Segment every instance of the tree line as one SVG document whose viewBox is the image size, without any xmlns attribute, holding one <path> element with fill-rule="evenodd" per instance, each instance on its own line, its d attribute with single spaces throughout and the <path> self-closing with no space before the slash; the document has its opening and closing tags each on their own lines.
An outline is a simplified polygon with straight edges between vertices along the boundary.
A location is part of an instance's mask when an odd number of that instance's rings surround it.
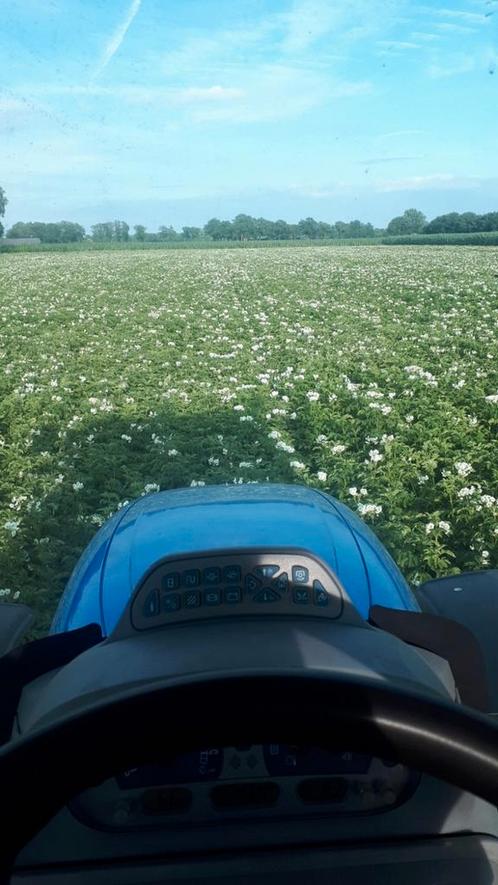
<svg viewBox="0 0 498 885">
<path fill-rule="evenodd" d="M 429 222 L 422 211 L 412 208 L 391 220 L 385 229 L 376 228 L 371 224 L 356 219 L 349 222 L 340 221 L 329 223 L 308 217 L 293 225 L 281 219 L 275 221 L 240 213 L 232 220 L 210 219 L 203 227 L 185 226 L 179 232 L 171 226 L 160 226 L 156 232 L 148 231 L 144 225 L 137 224 L 131 229 L 125 221 L 119 220 L 103 222 L 92 225 L 90 235 L 79 223 L 64 221 L 55 223 L 33 222 L 17 222 L 7 232 L 7 237 L 15 239 L 30 237 L 38 238 L 42 243 L 74 243 L 89 239 L 101 243 L 108 243 L 135 241 L 140 242 L 184 241 L 206 239 L 217 241 L 232 240 L 268 240 L 374 238 L 389 235 L 398 235 L 483 232 L 498 231 L 498 211 L 479 215 L 472 212 L 442 214 Z M 0 186 L 0 218 L 4 215 L 7 199 L 4 192 Z M 3 228 L 0 222 L 0 238 L 3 234 Z"/>
</svg>

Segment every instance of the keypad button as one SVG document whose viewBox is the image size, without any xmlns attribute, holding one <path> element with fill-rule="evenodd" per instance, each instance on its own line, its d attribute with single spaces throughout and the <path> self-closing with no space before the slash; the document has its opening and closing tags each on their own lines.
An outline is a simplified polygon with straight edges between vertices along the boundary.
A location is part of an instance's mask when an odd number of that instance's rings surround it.
<svg viewBox="0 0 498 885">
<path fill-rule="evenodd" d="M 180 577 L 178 572 L 171 572 L 164 575 L 162 579 L 162 586 L 163 590 L 168 591 L 177 589 L 179 585 L 179 577 Z"/>
<path fill-rule="evenodd" d="M 329 603 L 329 595 L 321 582 L 317 578 L 313 583 L 314 599 L 314 603 L 316 606 L 323 607 L 327 606 Z"/>
<path fill-rule="evenodd" d="M 230 604 L 236 604 L 241 602 L 242 596 L 242 590 L 238 587 L 230 587 L 225 589 L 223 596 L 225 603 Z"/>
<path fill-rule="evenodd" d="M 306 584 L 309 579 L 309 572 L 307 568 L 303 566 L 299 565 L 294 565 L 292 568 L 292 577 L 293 583 Z"/>
<path fill-rule="evenodd" d="M 159 614 L 159 594 L 157 589 L 152 589 L 148 594 L 143 604 L 142 609 L 142 613 L 145 618 L 154 617 Z"/>
<path fill-rule="evenodd" d="M 191 590 L 183 593 L 183 604 L 184 608 L 189 609 L 198 608 L 201 604 L 201 596 L 199 591 L 195 590 Z"/>
<path fill-rule="evenodd" d="M 205 591 L 204 590 L 203 599 L 205 604 L 209 606 L 216 606 L 221 604 L 221 590 L 217 589 L 210 589 Z"/>
<path fill-rule="evenodd" d="M 228 565 L 223 570 L 223 579 L 225 583 L 231 584 L 235 584 L 240 583 L 241 579 L 241 570 L 240 566 L 236 565 Z"/>
<path fill-rule="evenodd" d="M 183 572 L 182 577 L 182 585 L 187 588 L 193 588 L 199 586 L 200 582 L 200 571 L 197 569 L 190 569 Z"/>
<path fill-rule="evenodd" d="M 249 592 L 253 592 L 257 590 L 261 587 L 261 582 L 256 576 L 252 574 L 247 574 L 245 580 L 245 589 Z"/>
<path fill-rule="evenodd" d="M 253 601 L 259 603 L 269 603 L 276 602 L 280 601 L 281 597 L 277 592 L 269 588 L 264 588 L 253 596 Z"/>
<path fill-rule="evenodd" d="M 272 580 L 272 587 L 278 591 L 283 593 L 287 592 L 289 582 L 287 573 L 283 572 L 282 574 Z"/>
<path fill-rule="evenodd" d="M 301 604 L 308 604 L 310 598 L 309 591 L 304 588 L 294 588 L 293 597 L 294 603 Z"/>
<path fill-rule="evenodd" d="M 203 580 L 204 584 L 212 586 L 221 583 L 221 569 L 216 566 L 212 566 L 207 568 L 203 572 Z"/>
<path fill-rule="evenodd" d="M 180 593 L 169 593 L 163 596 L 161 606 L 163 611 L 170 613 L 175 612 L 179 610 L 181 606 Z"/>
<path fill-rule="evenodd" d="M 279 570 L 279 566 L 275 564 L 263 564 L 258 566 L 254 569 L 254 573 L 263 579 L 271 579 Z"/>
</svg>

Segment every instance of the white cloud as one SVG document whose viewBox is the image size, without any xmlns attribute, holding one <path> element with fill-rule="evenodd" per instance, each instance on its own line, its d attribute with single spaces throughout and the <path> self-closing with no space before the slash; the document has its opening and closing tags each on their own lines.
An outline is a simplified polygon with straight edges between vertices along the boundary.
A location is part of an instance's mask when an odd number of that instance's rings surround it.
<svg viewBox="0 0 498 885">
<path fill-rule="evenodd" d="M 442 23 L 437 23 L 433 26 L 442 32 L 460 34 L 467 34 L 476 33 L 475 28 L 464 25 L 456 24 L 452 22 L 446 22 Z"/>
<path fill-rule="evenodd" d="M 227 96 L 226 100 L 206 102 L 204 94 L 199 102 L 192 99 L 189 111 L 190 118 L 197 123 L 220 121 L 235 123 L 245 123 L 268 122 L 299 117 L 314 107 L 326 105 L 342 98 L 365 95 L 372 91 L 372 84 L 367 81 L 350 82 L 323 78 L 315 71 L 289 65 L 274 64 L 261 66 L 253 72 L 240 78 L 240 87 L 233 89 L 233 97 Z"/>
<path fill-rule="evenodd" d="M 120 47 L 124 39 L 129 28 L 137 14 L 141 5 L 141 0 L 132 0 L 127 12 L 123 19 L 109 39 L 99 62 L 93 73 L 93 79 L 98 78 L 107 66 Z"/>
<path fill-rule="evenodd" d="M 403 179 L 379 181 L 376 184 L 376 190 L 380 192 L 414 191 L 433 190 L 475 189 L 481 187 L 481 179 L 477 177 L 456 176 L 451 174 L 443 173 L 438 173 L 429 175 L 408 177 Z"/>
<path fill-rule="evenodd" d="M 325 3 L 320 0 L 299 0 L 293 4 L 291 11 L 281 16 L 286 28 L 286 32 L 281 47 L 286 53 L 297 53 L 305 51 L 317 40 L 331 30 L 344 23 L 352 4 L 342 6 L 338 4 Z"/>
<path fill-rule="evenodd" d="M 414 31 L 411 35 L 412 38 L 417 41 L 431 42 L 436 41 L 441 39 L 441 35 L 427 32 Z"/>
<path fill-rule="evenodd" d="M 485 20 L 484 14 L 446 8 L 433 9 L 429 7 L 430 11 L 434 14 L 441 17 L 455 18 L 460 20 L 479 24 L 483 24 Z"/>
<path fill-rule="evenodd" d="M 468 73 L 476 68 L 476 60 L 474 56 L 466 55 L 451 57 L 445 64 L 435 63 L 429 65 L 426 72 L 428 76 L 434 79 L 439 79 L 452 77 Z"/>
<path fill-rule="evenodd" d="M 421 45 L 413 42 L 401 41 L 391 40 L 393 41 L 385 40 L 377 41 L 377 45 L 383 48 L 399 50 L 407 49 L 412 50 L 418 50 L 422 48 Z"/>
<path fill-rule="evenodd" d="M 26 111 L 27 107 L 26 103 L 22 100 L 14 98 L 8 97 L 0 97 L 0 114 L 4 113 L 8 113 L 21 111 L 22 112 Z"/>
<path fill-rule="evenodd" d="M 389 131 L 384 133 L 380 133 L 376 138 L 378 140 L 383 140 L 387 139 L 405 137 L 423 134 L 425 134 L 425 131 L 421 129 L 402 129 L 400 130 Z"/>
<path fill-rule="evenodd" d="M 190 87 L 178 90 L 177 95 L 179 101 L 190 102 L 195 103 L 228 101 L 241 98 L 244 94 L 242 89 L 217 85 L 207 87 Z"/>
</svg>

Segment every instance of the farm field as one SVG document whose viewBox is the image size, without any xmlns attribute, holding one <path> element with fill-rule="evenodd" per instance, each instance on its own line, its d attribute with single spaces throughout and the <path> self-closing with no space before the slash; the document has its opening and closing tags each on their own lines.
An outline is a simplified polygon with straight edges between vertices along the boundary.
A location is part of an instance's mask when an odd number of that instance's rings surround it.
<svg viewBox="0 0 498 885">
<path fill-rule="evenodd" d="M 289 246 L 277 248 L 5 254 L 0 260 L 0 595 L 33 605 L 37 613 L 35 633 L 46 630 L 65 582 L 82 549 L 105 519 L 128 500 L 161 489 L 199 484 L 278 481 L 307 483 L 339 497 L 372 525 L 412 583 L 453 571 L 498 565 L 498 248 Z"/>
</svg>

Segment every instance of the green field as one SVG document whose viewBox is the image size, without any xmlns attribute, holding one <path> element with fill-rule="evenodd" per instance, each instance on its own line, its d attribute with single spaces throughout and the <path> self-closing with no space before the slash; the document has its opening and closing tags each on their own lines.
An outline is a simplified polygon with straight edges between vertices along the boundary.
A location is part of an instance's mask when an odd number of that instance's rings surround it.
<svg viewBox="0 0 498 885">
<path fill-rule="evenodd" d="M 289 246 L 281 248 L 8 254 L 0 257 L 0 594 L 32 604 L 38 613 L 36 632 L 45 629 L 76 558 L 101 523 L 126 501 L 154 490 L 201 483 L 285 481 L 310 484 L 340 497 L 373 525 L 410 580 L 498 563 L 498 248 Z"/>
</svg>

